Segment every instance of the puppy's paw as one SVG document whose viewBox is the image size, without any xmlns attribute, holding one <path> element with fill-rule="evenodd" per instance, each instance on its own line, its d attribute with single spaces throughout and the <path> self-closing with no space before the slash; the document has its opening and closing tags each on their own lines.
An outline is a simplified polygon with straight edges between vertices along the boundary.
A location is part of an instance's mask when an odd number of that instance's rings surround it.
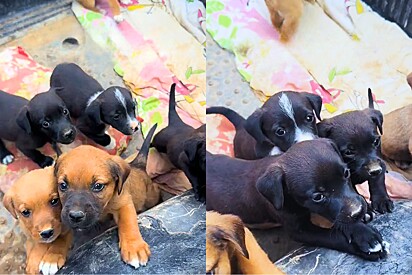
<svg viewBox="0 0 412 275">
<path fill-rule="evenodd" d="M 1 161 L 2 164 L 7 165 L 13 162 L 14 160 L 14 156 L 11 154 L 4 156 Z"/>
<path fill-rule="evenodd" d="M 56 274 L 59 269 L 63 266 L 66 260 L 66 256 L 59 253 L 53 253 L 49 252 L 45 254 L 39 266 L 39 270 L 44 274 L 42 275 L 52 275 Z"/>
<path fill-rule="evenodd" d="M 42 168 L 49 167 L 47 166 L 51 166 L 55 163 L 54 162 L 53 158 L 49 157 L 50 156 L 45 156 L 44 160 L 41 162 L 37 164 Z"/>
<path fill-rule="evenodd" d="M 380 198 L 373 198 L 371 204 L 373 209 L 378 212 L 382 214 L 386 213 L 390 213 L 393 212 L 394 206 L 393 201 L 388 197 L 384 197 Z"/>
<path fill-rule="evenodd" d="M 132 266 L 136 269 L 140 266 L 146 266 L 147 263 L 151 254 L 150 249 L 148 244 L 143 240 L 137 241 L 125 241 L 120 244 L 121 252 L 122 259 L 128 264 Z"/>
<path fill-rule="evenodd" d="M 114 19 L 117 23 L 123 22 L 121 21 L 124 21 L 124 19 L 123 15 L 119 14 L 120 15 L 116 15 L 115 14 Z"/>
<path fill-rule="evenodd" d="M 383 241 L 381 234 L 374 228 L 370 226 L 361 223 L 356 225 L 355 224 L 355 229 L 351 235 L 351 243 L 355 248 L 356 254 L 363 258 L 367 260 L 375 261 L 386 257 L 387 253 L 386 247 L 385 247 L 387 243 Z"/>
<path fill-rule="evenodd" d="M 40 273 L 38 261 L 37 263 L 29 260 L 26 264 L 26 269 L 25 267 L 26 274 L 38 274 Z"/>
</svg>

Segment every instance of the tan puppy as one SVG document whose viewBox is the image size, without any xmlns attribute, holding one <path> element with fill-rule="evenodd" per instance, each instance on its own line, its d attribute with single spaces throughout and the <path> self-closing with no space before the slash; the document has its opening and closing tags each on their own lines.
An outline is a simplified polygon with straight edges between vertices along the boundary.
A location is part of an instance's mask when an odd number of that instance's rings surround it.
<svg viewBox="0 0 412 275">
<path fill-rule="evenodd" d="M 267 6 L 270 14 L 271 20 L 273 25 L 280 34 L 280 38 L 282 42 L 286 42 L 290 40 L 291 36 L 296 32 L 299 22 L 301 16 L 303 12 L 303 0 L 265 0 Z M 316 2 L 314 0 L 305 0 L 312 3 Z"/>
<path fill-rule="evenodd" d="M 37 274 L 41 271 L 44 274 L 55 274 L 64 264 L 66 260 L 67 254 L 71 245 L 72 237 L 70 230 L 62 225 L 60 218 L 61 208 L 57 190 L 57 184 L 53 174 L 53 167 L 48 168 L 33 170 L 19 178 L 5 195 L 3 201 L 5 207 L 19 222 L 20 227 L 27 237 L 26 246 L 26 272 L 29 274 Z"/>
<path fill-rule="evenodd" d="M 253 235 L 243 224 L 239 217 L 227 214 L 223 215 L 209 210 L 206 214 L 206 273 L 219 274 L 285 274 L 275 266 L 270 260 L 267 255 L 258 244 Z"/>
<path fill-rule="evenodd" d="M 118 2 L 118 0 L 107 0 L 116 22 L 120 22 L 124 20 L 123 16 L 121 14 L 120 10 L 120 6 Z M 95 0 L 78 0 L 79 3 L 86 8 L 93 11 L 97 12 L 101 12 L 100 10 L 96 8 L 95 3 L 96 5 Z M 126 4 L 130 4 L 133 2 L 130 0 L 121 0 L 122 3 L 128 5 Z"/>
<path fill-rule="evenodd" d="M 157 204 L 161 198 L 158 187 L 154 185 L 146 173 L 146 161 L 150 143 L 156 124 L 150 131 L 137 157 L 129 164 L 118 156 L 111 156 L 107 152 L 94 147 L 85 145 L 80 146 L 61 156 L 56 163 L 55 172 L 58 182 L 59 194 L 63 205 L 62 214 L 62 221 L 73 229 L 85 230 L 93 228 L 99 221 L 111 213 L 118 226 L 119 243 L 122 259 L 137 269 L 141 265 L 146 266 L 150 255 L 149 245 L 144 241 L 139 231 L 137 213 L 145 210 Z"/>
</svg>

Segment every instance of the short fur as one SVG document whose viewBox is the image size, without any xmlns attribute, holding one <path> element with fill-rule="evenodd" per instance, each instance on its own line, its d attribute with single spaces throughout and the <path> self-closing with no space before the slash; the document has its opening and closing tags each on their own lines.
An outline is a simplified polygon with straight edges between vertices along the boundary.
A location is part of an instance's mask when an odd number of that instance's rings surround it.
<svg viewBox="0 0 412 275">
<path fill-rule="evenodd" d="M 329 119 L 326 119 L 317 124 L 318 128 L 319 136 L 332 139 L 336 144 L 344 159 L 351 171 L 351 180 L 353 185 L 359 184 L 368 181 L 371 198 L 371 208 L 381 213 L 392 212 L 394 207 L 393 203 L 388 196 L 385 184 L 385 178 L 386 166 L 381 157 L 381 149 L 380 136 L 383 132 L 382 129 L 383 117 L 380 111 L 373 109 L 373 102 L 371 90 L 369 88 L 369 108 L 359 111 L 355 111 L 347 112 Z"/>
<path fill-rule="evenodd" d="M 102 86 L 93 78 L 87 74 L 77 65 L 73 63 L 63 63 L 56 66 L 51 76 L 50 83 L 51 87 L 56 87 L 56 92 L 63 100 L 66 104 L 72 116 L 76 121 L 76 125 L 79 130 L 97 143 L 103 146 L 109 145 L 111 141 L 110 136 L 105 133 L 107 125 L 111 126 L 126 135 L 131 135 L 138 130 L 139 123 L 136 118 L 135 109 L 136 107 L 131 92 L 125 88 L 114 86 L 104 90 Z M 118 94 L 122 97 L 120 101 Z"/>
<path fill-rule="evenodd" d="M 206 194 L 205 185 L 206 179 L 206 164 L 205 160 L 206 148 L 206 124 L 196 129 L 184 123 L 176 112 L 175 93 L 175 88 L 176 84 L 172 84 L 170 92 L 169 107 L 169 122 L 168 126 L 160 131 L 154 138 L 152 144 L 160 153 L 165 153 L 175 167 L 183 171 L 191 183 L 197 200 L 204 201 Z"/>
<path fill-rule="evenodd" d="M 322 104 L 322 100 L 320 96 L 304 92 L 283 91 L 276 94 L 271 97 L 258 109 L 246 119 L 242 117 L 233 110 L 223 107 L 213 107 L 207 108 L 207 114 L 222 114 L 232 122 L 236 129 L 236 134 L 234 140 L 234 149 L 235 157 L 243 159 L 247 159 L 251 160 L 265 157 L 272 154 L 275 147 L 278 154 L 287 150 L 296 142 L 296 128 L 303 130 L 314 138 L 317 134 L 316 121 L 314 112 L 319 121 Z M 279 102 L 286 98 L 289 111 L 293 113 L 297 126 L 285 111 L 281 106 L 286 105 Z M 283 132 L 277 133 L 283 129 L 285 134 L 281 135 Z"/>
<path fill-rule="evenodd" d="M 280 34 L 280 38 L 282 42 L 288 42 L 295 33 L 298 27 L 300 19 L 302 15 L 303 11 L 303 0 L 265 0 L 268 9 L 270 14 L 270 18 L 273 25 Z M 314 0 L 306 0 L 309 2 L 314 3 Z"/>
<path fill-rule="evenodd" d="M 238 216 L 230 215 L 223 215 L 209 210 L 206 214 L 206 274 L 285 274 L 275 266 L 270 260 L 267 255 L 258 244 L 253 235 L 244 225 Z"/>
<path fill-rule="evenodd" d="M 63 207 L 62 212 L 62 221 L 73 229 L 81 229 L 86 230 L 91 229 L 108 214 L 112 215 L 119 228 L 119 242 L 122 260 L 136 268 L 142 265 L 146 265 L 150 255 L 150 250 L 148 245 L 143 239 L 140 233 L 137 221 L 137 212 L 141 212 L 156 205 L 160 199 L 160 193 L 157 185 L 152 182 L 146 171 L 146 164 L 148 148 L 155 129 L 156 124 L 150 131 L 144 142 L 141 150 L 134 161 L 129 164 L 118 156 L 111 156 L 107 152 L 91 146 L 84 145 L 78 147 L 63 155 L 58 160 L 55 167 L 55 174 L 58 180 L 59 192 Z"/>
<path fill-rule="evenodd" d="M 3 199 L 3 203 L 5 207 L 19 222 L 19 226 L 27 237 L 26 246 L 26 273 L 31 274 L 37 274 L 41 271 L 45 274 L 54 274 L 64 265 L 72 240 L 72 235 L 68 228 L 62 225 L 60 218 L 61 210 L 57 189 L 57 184 L 53 174 L 53 167 L 48 167 L 43 169 L 32 170 L 18 179 L 12 186 L 5 195 Z M 22 211 L 29 211 L 27 217 L 23 215 Z"/>
<path fill-rule="evenodd" d="M 212 210 L 225 214 L 233 214 L 239 216 L 245 224 L 255 225 L 281 222 L 293 239 L 306 244 L 326 247 L 357 255 L 368 260 L 376 260 L 386 255 L 385 247 L 381 235 L 372 227 L 362 222 L 367 208 L 365 199 L 355 192 L 350 181 L 350 172 L 333 142 L 327 139 L 317 139 L 298 143 L 279 157 L 268 157 L 257 160 L 243 160 L 231 158 L 227 156 L 207 154 L 207 210 Z M 332 229 L 326 229 L 315 226 L 311 222 L 311 213 L 317 214 L 331 221 L 334 225 Z"/>
<path fill-rule="evenodd" d="M 52 143 L 53 147 L 58 154 L 61 153 L 56 143 L 68 144 L 74 141 L 76 134 L 76 129 L 72 124 L 70 118 L 70 114 L 65 104 L 60 97 L 55 94 L 53 88 L 48 92 L 42 93 L 35 95 L 29 102 L 27 99 L 0 91 L 0 124 L 1 128 L 0 135 L 0 160 L 2 164 L 8 164 L 12 162 L 14 158 L 13 154 L 6 148 L 2 140 L 13 141 L 18 149 L 41 167 L 49 166 L 53 164 L 53 159 L 40 153 L 36 148 L 40 148 L 47 143 Z"/>
</svg>

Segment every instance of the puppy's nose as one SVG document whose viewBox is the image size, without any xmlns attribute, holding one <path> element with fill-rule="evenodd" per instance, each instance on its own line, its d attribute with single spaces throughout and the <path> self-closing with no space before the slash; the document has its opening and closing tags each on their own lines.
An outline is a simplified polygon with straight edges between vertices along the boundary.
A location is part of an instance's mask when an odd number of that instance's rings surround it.
<svg viewBox="0 0 412 275">
<path fill-rule="evenodd" d="M 133 132 L 135 132 L 139 129 L 139 125 L 138 121 L 134 119 L 134 120 L 130 122 L 130 127 Z"/>
<path fill-rule="evenodd" d="M 54 230 L 52 229 L 48 229 L 40 232 L 40 236 L 44 239 L 48 239 L 53 236 L 54 232 Z"/>
<path fill-rule="evenodd" d="M 74 134 L 74 131 L 71 129 L 68 130 L 63 133 L 63 137 L 68 139 L 73 138 Z"/>
<path fill-rule="evenodd" d="M 370 176 L 376 176 L 380 174 L 381 174 L 382 170 L 382 169 L 381 167 L 377 167 L 375 168 L 368 171 L 368 172 Z"/>
<path fill-rule="evenodd" d="M 70 211 L 69 214 L 69 216 L 71 220 L 72 221 L 76 223 L 81 222 L 85 217 L 85 213 L 81 211 Z"/>
</svg>

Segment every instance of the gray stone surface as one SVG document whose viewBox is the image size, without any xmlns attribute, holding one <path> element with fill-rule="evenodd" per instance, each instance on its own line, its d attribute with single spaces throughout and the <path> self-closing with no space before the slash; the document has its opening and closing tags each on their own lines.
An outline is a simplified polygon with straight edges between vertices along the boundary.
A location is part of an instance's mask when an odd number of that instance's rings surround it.
<svg viewBox="0 0 412 275">
<path fill-rule="evenodd" d="M 412 250 L 411 233 L 412 221 L 411 217 L 412 209 L 412 201 L 403 201 L 395 203 L 395 210 L 392 214 L 379 215 L 370 223 L 379 230 L 383 237 L 384 241 L 389 242 L 390 246 L 389 250 L 390 254 L 384 259 L 377 262 L 366 261 L 358 257 L 325 248 L 304 247 L 297 249 L 275 263 L 288 274 L 412 274 Z"/>
<path fill-rule="evenodd" d="M 88 274 L 92 273 L 105 274 L 184 274 L 195 274 L 204 273 L 205 267 L 205 216 L 206 206 L 195 200 L 193 192 L 189 191 L 184 194 L 171 199 L 139 215 L 139 227 L 144 240 L 150 245 L 152 254 L 147 266 L 136 269 L 127 265 L 121 260 L 118 245 L 117 228 L 110 229 L 106 232 L 81 246 L 72 252 L 65 266 L 59 273 L 64 274 Z"/>
</svg>

